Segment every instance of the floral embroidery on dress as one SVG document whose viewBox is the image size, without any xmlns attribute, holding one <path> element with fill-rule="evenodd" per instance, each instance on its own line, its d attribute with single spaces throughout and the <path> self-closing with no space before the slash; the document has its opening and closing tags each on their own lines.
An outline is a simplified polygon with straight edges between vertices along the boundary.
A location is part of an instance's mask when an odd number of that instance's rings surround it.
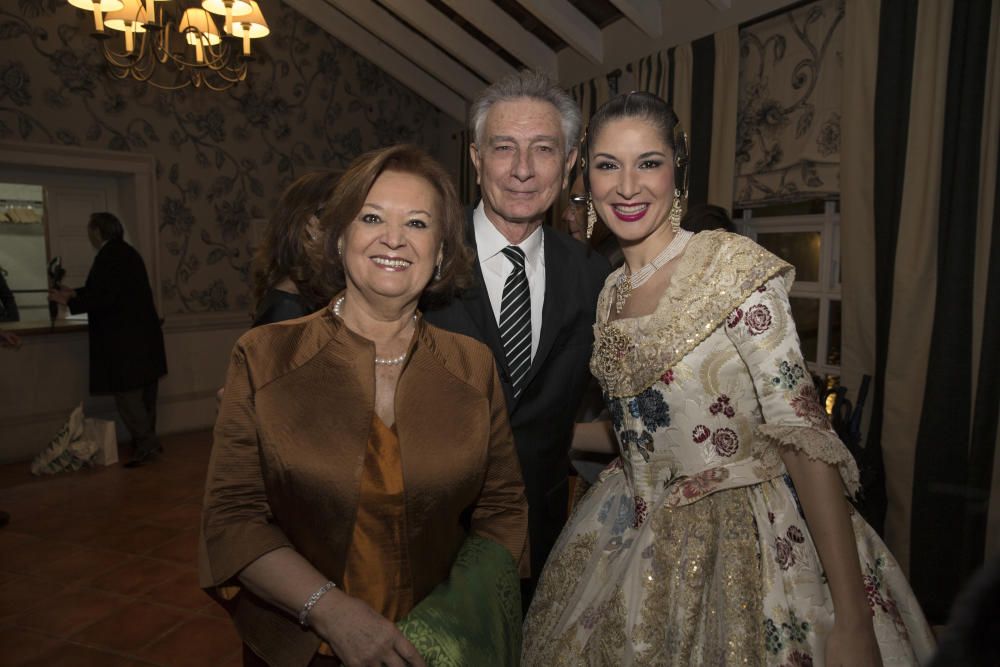
<svg viewBox="0 0 1000 667">
<path fill-rule="evenodd" d="M 610 532 L 612 536 L 619 537 L 625 532 L 626 528 L 634 523 L 634 505 L 631 498 L 619 495 L 608 498 L 602 506 L 598 514 L 598 523 L 605 524 L 610 515 L 612 506 L 617 502 L 618 508 Z"/>
<path fill-rule="evenodd" d="M 730 328 L 735 328 L 739 324 L 743 317 L 743 312 L 742 308 L 737 307 L 729 316 L 726 321 L 727 326 Z"/>
<path fill-rule="evenodd" d="M 649 461 L 650 454 L 655 451 L 652 435 L 644 430 L 640 433 L 630 429 L 625 431 L 620 434 L 620 440 L 623 451 L 628 454 L 634 446 L 644 461 Z"/>
<path fill-rule="evenodd" d="M 719 428 L 712 434 L 712 443 L 715 450 L 718 455 L 726 457 L 730 457 L 737 452 L 739 445 L 739 439 L 736 433 L 730 428 Z"/>
<path fill-rule="evenodd" d="M 884 556 L 879 556 L 874 563 L 866 563 L 863 579 L 867 601 L 874 617 L 877 609 L 888 615 L 898 629 L 905 631 L 905 626 L 895 602 L 884 587 L 882 574 L 886 562 Z"/>
<path fill-rule="evenodd" d="M 668 386 L 674 381 L 674 373 L 673 369 L 667 369 L 660 378 L 661 382 Z"/>
<path fill-rule="evenodd" d="M 730 399 L 726 394 L 721 394 L 710 407 L 709 410 L 712 415 L 718 415 L 720 412 L 729 418 L 735 417 L 735 409 L 730 404 Z"/>
<path fill-rule="evenodd" d="M 717 487 L 728 478 L 729 472 L 724 468 L 715 468 L 703 471 L 683 481 L 680 485 L 681 494 L 687 499 L 690 500 L 700 497 L 709 493 Z"/>
<path fill-rule="evenodd" d="M 818 394 L 814 385 L 810 382 L 802 385 L 797 395 L 791 399 L 790 404 L 796 415 L 808 421 L 812 426 L 825 429 L 829 427 L 828 417 L 820 404 Z"/>
<path fill-rule="evenodd" d="M 772 323 L 772 316 L 768 307 L 763 304 L 756 304 L 747 311 L 745 320 L 747 329 L 751 335 L 758 335 L 768 330 Z"/>
<path fill-rule="evenodd" d="M 766 618 L 764 622 L 765 646 L 767 651 L 776 655 L 780 653 L 791 644 L 802 644 L 806 642 L 812 630 L 810 623 L 798 619 L 794 610 L 788 609 L 787 621 L 782 621 L 779 626 L 774 619 Z M 796 650 L 789 653 L 789 658 L 796 653 L 800 653 L 803 657 L 813 660 L 809 655 Z"/>
<path fill-rule="evenodd" d="M 789 390 L 794 389 L 805 376 L 805 372 L 801 365 L 797 363 L 790 364 L 786 359 L 779 364 L 779 375 L 773 377 L 771 381 L 774 386 Z"/>
<path fill-rule="evenodd" d="M 775 538 L 775 547 L 776 551 L 775 560 L 782 570 L 787 570 L 796 563 L 796 559 L 792 545 L 789 541 L 782 537 Z"/>
<path fill-rule="evenodd" d="M 692 438 L 694 442 L 700 444 L 706 441 L 711 435 L 711 431 L 706 425 L 697 425 L 692 432 Z"/>
<path fill-rule="evenodd" d="M 633 418 L 641 418 L 646 430 L 655 431 L 659 428 L 669 426 L 671 422 L 669 408 L 663 397 L 656 389 L 651 387 L 628 401 L 629 412 Z"/>
<path fill-rule="evenodd" d="M 639 528 L 644 522 L 648 514 L 648 506 L 645 500 L 640 496 L 635 496 L 635 503 L 633 528 Z"/>
<path fill-rule="evenodd" d="M 814 667 L 813 658 L 807 653 L 797 650 L 793 650 L 788 656 L 788 662 L 783 663 L 782 667 Z"/>
</svg>

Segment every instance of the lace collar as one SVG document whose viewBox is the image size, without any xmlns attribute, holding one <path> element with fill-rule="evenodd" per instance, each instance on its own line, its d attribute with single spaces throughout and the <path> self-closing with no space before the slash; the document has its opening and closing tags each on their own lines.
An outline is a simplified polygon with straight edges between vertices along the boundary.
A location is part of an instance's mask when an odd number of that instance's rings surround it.
<svg viewBox="0 0 1000 667">
<path fill-rule="evenodd" d="M 754 290 L 776 275 L 783 275 L 789 287 L 794 279 L 794 268 L 746 237 L 721 231 L 709 231 L 696 234 L 690 241 L 655 311 L 645 316 L 608 322 L 615 282 L 623 267 L 612 273 L 608 278 L 598 300 L 594 350 L 589 367 L 606 393 L 613 397 L 634 396 L 654 384 L 660 377 L 713 332 L 739 304 L 746 300 Z"/>
</svg>

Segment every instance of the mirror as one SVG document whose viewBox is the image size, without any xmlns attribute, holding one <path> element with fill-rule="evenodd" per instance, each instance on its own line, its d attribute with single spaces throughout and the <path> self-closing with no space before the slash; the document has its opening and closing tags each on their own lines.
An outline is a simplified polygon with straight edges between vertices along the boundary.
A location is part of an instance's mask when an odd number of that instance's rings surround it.
<svg viewBox="0 0 1000 667">
<path fill-rule="evenodd" d="M 47 270 L 48 258 L 45 229 L 44 189 L 40 185 L 0 183 L 0 270 L 10 293 L 0 288 L 4 298 L 0 300 L 0 323 L 48 321 L 50 317 L 47 297 L 48 285 Z"/>
</svg>

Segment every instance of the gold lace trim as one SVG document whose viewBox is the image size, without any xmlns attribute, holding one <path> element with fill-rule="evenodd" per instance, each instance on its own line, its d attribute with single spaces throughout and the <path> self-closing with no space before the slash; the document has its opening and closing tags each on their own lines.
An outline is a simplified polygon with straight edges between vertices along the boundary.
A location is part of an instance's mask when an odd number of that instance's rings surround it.
<svg viewBox="0 0 1000 667">
<path fill-rule="evenodd" d="M 780 463 L 780 448 L 790 448 L 805 454 L 809 459 L 821 461 L 837 467 L 844 485 L 851 497 L 855 496 L 860 488 L 859 472 L 855 460 L 841 440 L 833 433 L 806 426 L 780 425 L 762 424 L 755 429 L 760 437 L 754 439 L 752 455 L 768 467 Z"/>
<path fill-rule="evenodd" d="M 655 311 L 646 316 L 608 322 L 615 283 L 624 266 L 608 277 L 598 301 L 594 351 L 589 366 L 605 392 L 614 397 L 634 396 L 653 385 L 665 371 L 672 367 L 706 338 L 757 288 L 776 275 L 784 275 L 789 288 L 794 278 L 794 268 L 744 236 L 719 231 L 697 233 L 689 242 L 677 268 Z"/>
</svg>

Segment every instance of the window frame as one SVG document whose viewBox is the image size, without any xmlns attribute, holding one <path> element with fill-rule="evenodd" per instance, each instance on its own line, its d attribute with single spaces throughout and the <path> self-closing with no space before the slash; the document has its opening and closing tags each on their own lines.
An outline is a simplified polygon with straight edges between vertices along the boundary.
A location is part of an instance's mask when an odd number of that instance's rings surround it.
<svg viewBox="0 0 1000 667">
<path fill-rule="evenodd" d="M 842 367 L 828 363 L 831 304 L 835 301 L 841 303 L 841 327 L 843 310 L 840 276 L 841 267 L 840 250 L 841 244 L 839 202 L 835 200 L 826 200 L 823 204 L 823 212 L 811 214 L 773 215 L 753 216 L 753 209 L 745 208 L 736 220 L 737 231 L 756 242 L 760 233 L 820 232 L 819 281 L 795 281 L 789 293 L 789 298 L 810 298 L 819 300 L 819 313 L 816 360 L 806 360 L 808 370 L 821 377 L 840 376 Z M 841 332 L 841 358 L 843 354 L 843 337 Z"/>
</svg>

